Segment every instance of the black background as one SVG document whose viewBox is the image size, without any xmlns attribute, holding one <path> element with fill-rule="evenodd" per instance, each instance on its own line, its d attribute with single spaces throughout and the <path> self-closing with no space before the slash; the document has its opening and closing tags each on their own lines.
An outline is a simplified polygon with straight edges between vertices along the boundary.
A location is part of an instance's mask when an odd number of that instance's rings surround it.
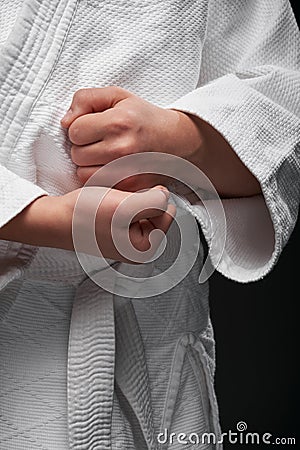
<svg viewBox="0 0 300 450">
<path fill-rule="evenodd" d="M 241 420 L 247 423 L 249 431 L 265 433 L 272 433 L 273 437 L 296 437 L 297 445 L 274 445 L 275 449 L 284 448 L 300 448 L 300 429 L 299 396 L 299 371 L 298 367 L 299 349 L 299 317 L 298 312 L 300 271 L 299 270 L 300 232 L 300 219 L 275 269 L 265 278 L 259 282 L 243 285 L 227 280 L 216 272 L 211 279 L 211 310 L 217 344 L 217 357 L 216 388 L 219 405 L 222 431 L 236 430 L 236 424 Z M 265 444 L 255 445 L 227 444 L 224 449 L 253 448 L 265 447 Z M 299 14 L 296 10 L 296 1 L 291 2 L 299 24 Z"/>
</svg>

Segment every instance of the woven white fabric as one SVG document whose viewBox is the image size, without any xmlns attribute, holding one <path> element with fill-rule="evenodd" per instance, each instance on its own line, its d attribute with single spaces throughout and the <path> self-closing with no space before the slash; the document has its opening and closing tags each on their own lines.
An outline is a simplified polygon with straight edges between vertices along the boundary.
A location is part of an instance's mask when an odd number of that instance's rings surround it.
<svg viewBox="0 0 300 450">
<path fill-rule="evenodd" d="M 255 199 L 255 204 L 249 199 L 223 201 L 228 223 L 228 238 L 223 258 L 217 269 L 234 280 L 245 282 L 260 278 L 270 271 L 276 262 L 294 227 L 298 213 L 300 185 L 299 171 L 300 167 L 300 98 L 300 42 L 298 29 L 288 2 L 282 0 L 249 2 L 245 0 L 237 2 L 211 0 L 209 4 L 207 33 L 203 50 L 198 88 L 175 102 L 170 106 L 198 115 L 213 126 L 225 137 L 239 157 L 260 182 L 264 197 Z"/>
<path fill-rule="evenodd" d="M 20 9 L 22 5 L 22 0 L 16 0 L 9 2 L 2 0 L 0 2 L 1 13 L 0 18 L 0 45 L 3 45 L 8 37 L 12 29 L 18 15 Z"/>
<path fill-rule="evenodd" d="M 73 94 L 79 88 L 117 84 L 157 104 L 177 108 L 197 114 L 209 122 L 225 136 L 239 156 L 260 181 L 265 195 L 247 199 L 232 199 L 224 201 L 228 222 L 228 238 L 226 250 L 218 270 L 237 281 L 254 280 L 266 274 L 276 261 L 293 228 L 297 214 L 299 193 L 299 36 L 290 7 L 286 1 L 278 0 L 232 2 L 228 0 L 152 0 L 148 2 L 109 0 L 26 0 L 21 7 L 16 0 L 5 4 L 6 29 L 0 29 L 1 57 L 0 72 L 0 226 L 6 223 L 42 193 L 62 194 L 80 186 L 70 156 L 70 146 L 59 122 L 68 107 Z M 35 449 L 55 450 L 78 449 L 157 449 L 156 434 L 167 426 L 169 433 L 187 433 L 218 432 L 218 412 L 213 390 L 214 344 L 209 317 L 207 284 L 199 285 L 197 281 L 202 264 L 202 253 L 187 278 L 175 288 L 164 295 L 142 300 L 130 300 L 107 295 L 87 280 L 73 253 L 49 249 L 38 249 L 2 241 L 0 245 L 0 375 L 0 444 L 2 450 Z M 206 215 L 201 205 L 193 205 L 206 237 L 210 241 Z M 169 257 L 168 253 L 152 269 L 153 273 L 163 271 Z M 145 270 L 141 267 L 131 269 L 134 274 Z M 170 448 L 180 449 L 183 445 L 174 443 Z M 4 2 L 0 2 L 0 15 L 4 10 Z"/>
</svg>

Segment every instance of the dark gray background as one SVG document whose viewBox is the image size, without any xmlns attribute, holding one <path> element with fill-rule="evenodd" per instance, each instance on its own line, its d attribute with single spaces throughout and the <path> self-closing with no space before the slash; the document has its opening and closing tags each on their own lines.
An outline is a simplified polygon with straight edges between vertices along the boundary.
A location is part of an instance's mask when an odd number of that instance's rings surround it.
<svg viewBox="0 0 300 450">
<path fill-rule="evenodd" d="M 211 309 L 217 344 L 217 357 L 216 390 L 219 403 L 222 431 L 236 430 L 236 425 L 241 419 L 247 423 L 249 431 L 272 433 L 274 437 L 297 437 L 297 446 L 278 445 L 274 448 L 300 448 L 300 440 L 299 387 L 300 376 L 298 367 L 299 349 L 299 330 L 300 326 L 298 312 L 300 271 L 299 266 L 300 236 L 300 220 L 276 267 L 271 274 L 261 281 L 244 285 L 232 282 L 215 273 L 211 279 Z M 227 444 L 224 449 L 259 448 L 254 445 Z M 296 10 L 296 0 L 291 2 L 299 24 L 299 14 Z"/>
</svg>

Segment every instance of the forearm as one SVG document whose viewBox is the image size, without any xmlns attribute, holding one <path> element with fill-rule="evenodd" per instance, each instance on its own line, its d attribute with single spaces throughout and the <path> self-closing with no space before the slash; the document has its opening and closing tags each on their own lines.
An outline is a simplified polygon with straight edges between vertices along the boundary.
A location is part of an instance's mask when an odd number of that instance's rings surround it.
<svg viewBox="0 0 300 450">
<path fill-rule="evenodd" d="M 239 158 L 225 139 L 219 132 L 206 122 L 195 116 L 179 112 L 180 121 L 184 122 L 180 129 L 184 126 L 190 136 L 191 142 L 190 148 L 191 152 L 187 155 L 187 159 L 201 169 L 210 180 L 221 197 L 243 197 L 255 195 L 261 192 L 260 184 L 255 177 L 247 168 Z"/>
<path fill-rule="evenodd" d="M 37 246 L 53 247 L 67 249 L 73 249 L 72 240 L 71 215 L 67 203 L 63 197 L 42 196 L 34 201 L 5 225 L 0 230 L 0 239 L 18 242 L 30 245 Z"/>
<path fill-rule="evenodd" d="M 205 173 L 214 185 L 220 196 L 229 197 L 251 196 L 260 193 L 260 186 L 256 179 L 244 165 L 221 134 L 207 123 L 197 117 L 183 112 L 179 109 L 162 108 L 148 102 L 119 87 L 105 87 L 107 88 L 84 89 L 76 92 L 73 98 L 71 107 L 66 115 L 62 120 L 62 125 L 68 129 L 69 137 L 72 143 L 71 154 L 72 160 L 78 167 L 77 175 L 83 184 L 101 167 L 120 157 L 136 153 L 151 152 L 165 153 L 178 156 L 194 164 Z M 158 182 L 163 184 L 165 179 L 157 180 L 157 176 L 147 177 L 132 176 L 130 189 L 126 181 L 118 184 L 119 189 L 131 190 L 135 191 L 153 186 Z M 178 166 L 178 177 L 182 168 Z"/>
<path fill-rule="evenodd" d="M 74 250 L 72 227 L 74 219 L 76 230 L 76 250 L 99 257 L 99 249 L 103 257 L 128 262 L 135 261 L 135 255 L 129 246 L 129 252 L 123 256 L 115 245 L 114 236 L 122 237 L 123 241 L 130 239 L 132 245 L 140 252 L 145 252 L 152 247 L 151 251 L 155 252 L 159 244 L 158 240 L 150 242 L 150 233 L 157 228 L 166 234 L 175 213 L 174 207 L 168 204 L 168 193 L 163 186 L 155 186 L 157 187 L 142 193 L 132 193 L 101 187 L 90 187 L 83 189 L 78 189 L 58 197 L 43 196 L 34 201 L 0 229 L 0 239 L 18 242 L 35 246 L 59 248 L 65 250 Z M 144 261 L 139 262 L 147 262 L 148 253 L 146 252 Z M 96 241 L 89 238 L 95 234 Z"/>
</svg>

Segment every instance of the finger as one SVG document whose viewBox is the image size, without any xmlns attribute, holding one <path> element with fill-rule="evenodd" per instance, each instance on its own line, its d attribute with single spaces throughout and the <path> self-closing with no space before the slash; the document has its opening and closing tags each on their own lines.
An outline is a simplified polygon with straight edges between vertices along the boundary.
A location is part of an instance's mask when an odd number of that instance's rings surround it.
<svg viewBox="0 0 300 450">
<path fill-rule="evenodd" d="M 115 110 L 110 109 L 100 113 L 91 113 L 79 117 L 70 125 L 68 134 L 71 142 L 76 145 L 81 146 L 92 144 L 103 140 L 108 137 L 118 138 L 118 137 L 122 136 L 122 132 L 127 128 L 128 129 L 129 125 L 125 115 L 124 115 L 120 109 L 116 108 Z"/>
<path fill-rule="evenodd" d="M 124 193 L 124 198 L 120 203 L 116 211 L 114 220 L 116 220 L 119 227 L 128 227 L 131 222 L 131 224 L 141 220 L 159 216 L 168 209 L 168 192 L 165 188 L 159 189 L 154 188 L 145 192 L 139 193 L 135 193 L 128 195 L 128 193 Z"/>
<path fill-rule="evenodd" d="M 162 215 L 168 208 L 169 191 L 165 187 L 161 186 L 157 186 L 153 188 L 144 192 L 140 192 L 133 194 L 133 202 L 132 206 L 129 210 L 132 214 L 135 210 L 136 212 L 133 218 L 132 223 L 146 219 L 153 219 Z"/>
<path fill-rule="evenodd" d="M 150 250 L 151 244 L 149 238 L 150 234 L 155 228 L 151 222 L 147 220 L 141 220 L 130 225 L 129 232 L 129 237 L 130 241 L 135 248 L 139 251 L 144 252 Z M 129 251 L 126 256 L 129 261 L 135 261 L 134 254 L 131 255 Z M 148 261 L 143 261 L 146 262 Z"/>
<path fill-rule="evenodd" d="M 170 197 L 170 192 L 165 186 L 159 185 L 154 187 L 143 192 L 136 192 L 135 195 L 139 195 L 139 197 L 133 197 L 133 200 L 137 200 L 141 206 L 144 201 L 143 208 L 133 217 L 132 223 L 146 219 L 158 217 L 162 215 L 168 208 L 168 201 Z M 132 206 L 138 209 L 138 202 Z M 164 197 L 161 195 L 163 193 Z"/>
<path fill-rule="evenodd" d="M 77 175 L 81 183 L 84 184 L 103 166 L 99 165 L 98 166 L 84 167 L 78 167 L 77 170 Z M 105 185 L 102 183 L 98 183 L 98 178 L 100 182 L 100 175 L 99 177 L 96 175 L 91 184 L 94 185 Z"/>
<path fill-rule="evenodd" d="M 89 145 L 82 146 L 74 145 L 71 148 L 71 156 L 72 160 L 75 164 L 79 166 L 88 168 L 93 166 L 95 167 L 104 165 L 120 157 L 120 155 L 117 147 L 113 148 L 109 143 L 103 142 L 97 142 L 97 143 Z"/>
<path fill-rule="evenodd" d="M 77 169 L 77 176 L 81 183 L 84 184 L 89 180 L 89 186 L 99 186 L 114 187 L 114 189 L 129 192 L 135 192 L 152 188 L 157 184 L 168 180 L 161 176 L 153 174 L 141 174 L 125 178 L 120 182 L 113 185 L 114 179 L 123 179 L 123 171 L 122 173 L 119 167 L 117 172 L 112 166 L 109 172 L 104 169 L 107 166 L 103 165 L 89 166 L 88 167 L 80 166 Z"/>
<path fill-rule="evenodd" d="M 147 173 L 139 174 L 125 178 L 114 186 L 115 188 L 124 191 L 131 192 L 135 192 L 143 190 L 150 189 L 154 187 L 159 183 L 168 184 L 169 180 L 165 177 L 159 174 Z"/>
<path fill-rule="evenodd" d="M 68 128 L 75 119 L 83 115 L 92 113 L 105 111 L 107 109 L 112 108 L 120 101 L 133 95 L 132 94 L 121 88 L 114 86 L 109 86 L 111 87 L 99 88 L 81 89 L 74 94 L 71 105 L 69 109 L 61 121 L 61 123 L 64 128 Z"/>
<path fill-rule="evenodd" d="M 87 167 L 77 167 L 77 175 L 81 183 L 84 184 L 89 180 L 89 185 L 112 187 L 115 189 L 128 192 L 135 192 L 152 188 L 159 183 L 163 183 L 167 184 L 171 181 L 165 177 L 158 174 L 140 174 L 127 177 L 123 179 L 125 170 L 122 166 L 122 171 L 118 168 L 111 167 L 108 172 L 104 169 L 108 166 L 104 165 L 91 166 Z M 121 179 L 123 180 L 114 184 L 114 180 Z"/>
<path fill-rule="evenodd" d="M 152 257 L 158 248 L 164 236 L 167 232 L 171 224 L 176 213 L 176 209 L 174 205 L 169 205 L 167 211 L 163 213 L 159 216 L 154 218 L 143 219 L 130 225 L 129 234 L 130 240 L 133 246 L 140 251 L 147 251 L 151 248 L 152 249 L 151 254 L 148 255 L 148 259 Z M 150 234 L 155 230 L 159 230 L 163 233 L 156 233 Z M 147 260 L 143 261 L 147 263 Z"/>
<path fill-rule="evenodd" d="M 106 118 L 107 111 L 102 113 L 92 113 L 81 116 L 75 119 L 70 126 L 68 134 L 70 140 L 73 144 L 81 146 L 95 143 L 102 140 L 108 132 L 108 128 L 111 122 Z"/>
<path fill-rule="evenodd" d="M 157 217 L 149 218 L 149 220 L 157 230 L 158 228 L 166 234 L 173 221 L 176 214 L 176 208 L 173 204 L 169 204 L 167 209 L 166 212 Z"/>
</svg>

